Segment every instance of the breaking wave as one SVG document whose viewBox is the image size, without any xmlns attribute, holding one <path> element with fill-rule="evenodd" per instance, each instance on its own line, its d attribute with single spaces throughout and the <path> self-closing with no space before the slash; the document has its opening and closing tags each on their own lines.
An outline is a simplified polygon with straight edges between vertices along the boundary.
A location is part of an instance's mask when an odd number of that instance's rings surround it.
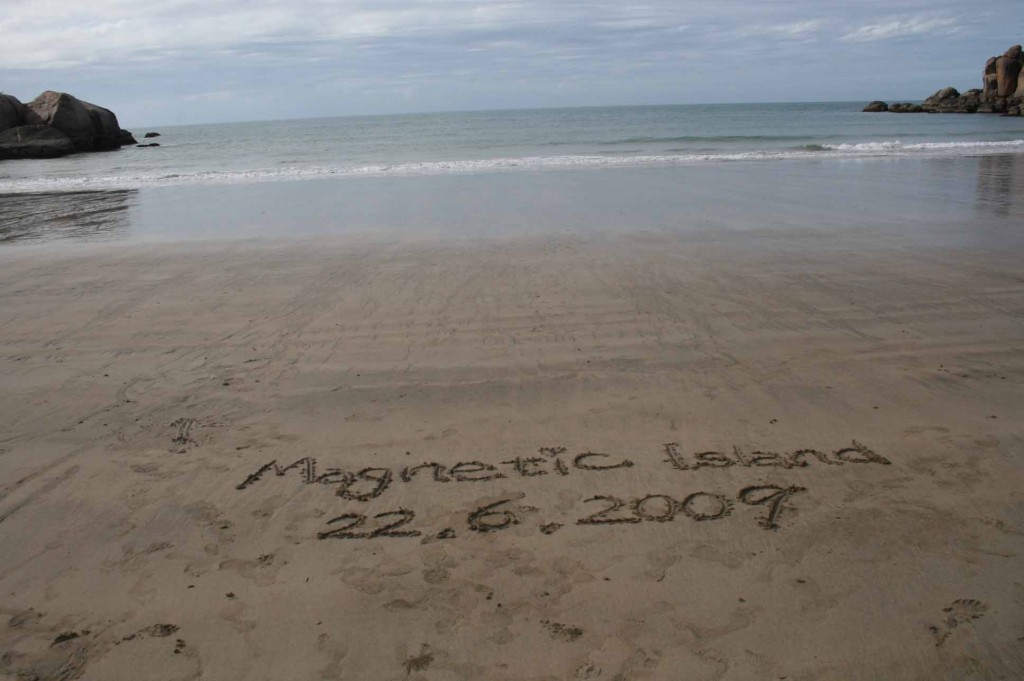
<svg viewBox="0 0 1024 681">
<path fill-rule="evenodd" d="M 753 162 L 817 159 L 857 159 L 887 157 L 985 155 L 999 153 L 1024 153 L 1024 139 L 1004 141 L 982 141 L 927 142 L 908 144 L 898 141 L 839 144 L 808 144 L 795 149 L 763 150 L 741 152 L 669 153 L 654 155 L 563 155 L 386 164 L 354 166 L 290 165 L 238 170 L 179 172 L 156 172 L 88 177 L 0 178 L 0 194 L 128 189 L 164 186 L 188 185 L 237 184 L 328 178 L 389 177 L 471 174 L 512 171 L 682 166 L 708 163 Z"/>
</svg>

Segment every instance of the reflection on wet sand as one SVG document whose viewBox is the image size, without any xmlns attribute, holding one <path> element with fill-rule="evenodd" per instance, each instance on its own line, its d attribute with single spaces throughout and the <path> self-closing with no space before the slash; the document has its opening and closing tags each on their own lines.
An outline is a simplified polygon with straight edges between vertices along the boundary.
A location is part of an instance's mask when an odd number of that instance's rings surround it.
<svg viewBox="0 0 1024 681">
<path fill-rule="evenodd" d="M 59 239 L 115 239 L 128 237 L 130 230 L 130 209 L 136 205 L 137 189 L 120 191 L 14 194 L 0 195 L 0 243 L 49 241 Z"/>
<path fill-rule="evenodd" d="M 1024 160 L 1020 155 L 1015 154 L 979 156 L 976 195 L 977 210 L 981 213 L 996 215 L 1000 217 L 1024 216 Z"/>
</svg>

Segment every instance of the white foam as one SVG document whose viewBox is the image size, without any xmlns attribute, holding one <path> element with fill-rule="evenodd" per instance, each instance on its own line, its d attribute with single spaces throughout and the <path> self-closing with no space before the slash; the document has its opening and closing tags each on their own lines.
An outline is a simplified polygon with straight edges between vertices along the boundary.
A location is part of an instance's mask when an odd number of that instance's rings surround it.
<svg viewBox="0 0 1024 681">
<path fill-rule="evenodd" d="M 767 150 L 726 153 L 641 155 L 637 156 L 571 155 L 424 162 L 355 166 L 283 166 L 234 171 L 212 171 L 185 173 L 157 173 L 92 177 L 0 178 L 0 193 L 58 192 L 123 189 L 183 185 L 221 185 L 326 178 L 424 176 L 552 169 L 646 167 L 675 166 L 725 162 L 818 159 L 848 159 L 899 156 L 946 156 L 1003 153 L 1024 153 L 1024 139 L 993 142 L 972 142 L 964 141 L 905 144 L 897 140 L 851 144 L 821 145 L 819 149 Z"/>
<path fill-rule="evenodd" d="M 892 141 L 876 142 L 855 144 L 821 145 L 822 149 L 830 151 L 850 152 L 925 151 L 962 150 L 968 151 L 975 150 L 986 150 L 1011 151 L 1018 148 L 1024 148 L 1024 140 L 980 142 L 959 141 L 949 142 L 928 142 L 912 144 L 905 144 L 897 140 Z"/>
</svg>

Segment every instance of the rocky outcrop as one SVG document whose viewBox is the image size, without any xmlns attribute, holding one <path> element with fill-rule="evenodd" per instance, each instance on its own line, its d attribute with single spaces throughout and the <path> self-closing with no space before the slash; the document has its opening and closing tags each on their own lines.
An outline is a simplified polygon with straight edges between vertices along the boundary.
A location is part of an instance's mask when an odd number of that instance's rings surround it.
<svg viewBox="0 0 1024 681">
<path fill-rule="evenodd" d="M 120 128 L 115 114 L 107 109 L 78 99 L 66 93 L 46 91 L 27 104 L 23 104 L 11 95 L 0 95 L 0 132 L 18 128 L 31 128 L 6 141 L 5 158 L 49 158 L 77 151 L 104 151 L 117 149 L 125 145 L 137 143 L 131 133 Z M 20 151 L 13 150 L 18 143 L 15 139 L 23 139 L 24 149 Z M 61 134 L 57 135 L 45 134 L 37 128 L 44 128 Z M 68 152 L 62 140 L 68 140 L 73 147 Z"/>
<path fill-rule="evenodd" d="M 80 100 L 66 93 L 46 91 L 27 104 L 26 123 L 34 125 L 48 125 L 62 132 L 70 138 L 78 151 L 98 151 L 118 148 L 120 129 L 115 115 L 107 109 Z"/>
<path fill-rule="evenodd" d="M 58 130 L 70 138 L 78 151 L 91 151 L 93 147 L 93 121 L 88 111 L 79 100 L 65 93 L 46 91 L 26 105 L 25 123 L 29 125 L 46 125 Z"/>
<path fill-rule="evenodd" d="M 888 107 L 888 111 L 895 113 L 920 113 L 924 111 L 921 105 L 910 103 L 894 103 Z"/>
<path fill-rule="evenodd" d="M 938 113 L 996 113 L 1022 116 L 1022 104 L 1024 100 L 1024 51 L 1020 44 L 1012 47 L 1002 55 L 988 59 L 983 70 L 982 88 L 969 90 L 961 94 L 951 86 L 938 91 L 929 97 L 921 105 L 909 104 L 896 104 L 888 105 L 884 102 L 876 101 L 868 105 L 863 111 L 876 112 L 915 113 L 919 112 Z"/>
<path fill-rule="evenodd" d="M 0 132 L 11 128 L 21 126 L 24 122 L 24 105 L 16 98 L 10 95 L 0 94 Z"/>
<path fill-rule="evenodd" d="M 144 138 L 148 138 L 146 139 L 152 138 L 159 137 L 162 135 L 158 132 L 148 132 L 144 134 Z"/>
<path fill-rule="evenodd" d="M 987 113 L 1002 113 L 1021 116 L 1021 105 L 1024 98 L 1024 85 L 1021 73 L 1024 68 L 1024 50 L 1021 45 L 1014 45 L 1001 56 L 991 58 L 987 61 L 983 75 L 983 86 L 979 111 Z"/>
<path fill-rule="evenodd" d="M 93 150 L 104 151 L 120 148 L 121 129 L 115 114 L 109 110 L 87 102 L 82 102 L 92 121 L 93 127 Z"/>
<path fill-rule="evenodd" d="M 1022 45 L 1016 45 L 1008 50 L 1003 56 L 997 58 L 995 66 L 996 78 L 996 97 L 1010 97 L 1014 95 L 1017 89 L 1019 75 L 1024 65 L 1024 59 L 1022 59 Z"/>
<path fill-rule="evenodd" d="M 54 158 L 73 153 L 76 149 L 71 139 L 61 131 L 46 125 L 23 125 L 0 132 L 0 160 L 7 159 L 40 158 Z"/>
<path fill-rule="evenodd" d="M 938 91 L 926 99 L 922 105 L 923 111 L 930 113 L 974 113 L 978 111 L 980 104 L 981 90 L 976 89 L 968 91 L 962 94 L 952 87 L 948 87 Z"/>
</svg>

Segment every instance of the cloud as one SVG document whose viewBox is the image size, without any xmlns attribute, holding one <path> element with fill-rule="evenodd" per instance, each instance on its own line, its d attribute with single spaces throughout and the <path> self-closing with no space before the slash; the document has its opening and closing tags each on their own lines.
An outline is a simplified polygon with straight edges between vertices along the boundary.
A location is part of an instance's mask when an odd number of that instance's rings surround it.
<svg viewBox="0 0 1024 681">
<path fill-rule="evenodd" d="M 853 42 L 869 42 L 918 36 L 935 35 L 950 35 L 961 29 L 953 18 L 945 17 L 931 18 L 919 17 L 893 19 L 886 21 L 864 25 L 842 36 L 842 40 Z"/>
<path fill-rule="evenodd" d="M 778 23 L 779 14 L 739 0 L 652 1 L 639 3 L 592 0 L 556 3 L 537 0 L 300 0 L 94 0 L 85 4 L 76 0 L 3 0 L 0 10 L 0 35 L 5 36 L 5 68 L 42 70 L 81 65 L 151 60 L 161 52 L 172 58 L 184 52 L 195 56 L 229 51 L 278 54 L 285 60 L 299 51 L 322 53 L 326 46 L 343 50 L 371 43 L 457 45 L 503 32 L 516 34 L 524 43 L 548 48 L 564 43 L 602 44 L 609 48 L 641 46 L 650 36 L 658 36 L 658 48 L 695 25 L 760 25 L 765 36 L 795 39 L 817 31 L 821 21 L 811 19 Z"/>
<path fill-rule="evenodd" d="M 875 82 L 891 75 L 879 73 L 877 58 L 894 59 L 897 49 L 905 59 L 956 59 L 954 41 L 930 39 L 950 35 L 995 43 L 982 49 L 993 54 L 1020 40 L 1024 26 L 1000 18 L 1015 15 L 1019 0 L 987 0 L 981 9 L 968 0 L 476 0 L 71 0 L 0 0 L 0 32 L 4 46 L 0 86 L 29 99 L 44 88 L 64 89 L 148 120 L 171 113 L 184 119 L 195 115 L 201 101 L 204 119 L 234 119 L 230 96 L 255 103 L 242 117 L 276 117 L 451 108 L 688 101 L 728 101 L 764 97 L 799 99 L 845 96 L 822 87 L 843 85 L 834 73 Z M 977 56 L 963 57 L 965 68 L 974 69 Z"/>
</svg>

